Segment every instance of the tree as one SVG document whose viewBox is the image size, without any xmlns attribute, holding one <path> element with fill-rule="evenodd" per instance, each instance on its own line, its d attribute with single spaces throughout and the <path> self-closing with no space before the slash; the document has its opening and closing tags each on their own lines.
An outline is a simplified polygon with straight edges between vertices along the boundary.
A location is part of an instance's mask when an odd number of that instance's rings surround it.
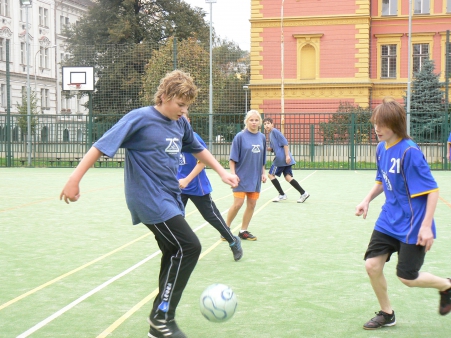
<svg viewBox="0 0 451 338">
<path fill-rule="evenodd" d="M 95 67 L 96 85 L 95 90 L 92 94 L 93 110 L 94 115 L 105 114 L 125 114 L 132 109 L 141 105 L 140 95 L 145 66 L 152 55 L 153 51 L 164 45 L 168 38 L 176 34 L 178 39 L 182 40 L 188 38 L 200 41 L 209 41 L 209 27 L 204 19 L 205 13 L 199 8 L 192 9 L 185 1 L 175 0 L 99 0 L 91 6 L 87 15 L 76 24 L 67 28 L 64 33 L 67 37 L 66 51 L 72 56 L 62 65 L 79 66 L 91 66 Z M 88 94 L 82 91 L 82 95 Z"/>
<path fill-rule="evenodd" d="M 227 140 L 232 139 L 236 132 L 236 124 L 242 125 L 245 106 L 245 95 L 242 86 L 248 82 L 249 68 L 247 53 L 235 48 L 237 46 L 232 43 L 221 41 L 221 45 L 213 47 L 213 92 L 214 98 L 213 103 L 214 135 L 223 135 Z M 209 72 L 209 53 L 204 45 L 193 39 L 189 39 L 178 43 L 177 48 L 177 62 L 178 68 L 191 74 L 199 90 L 197 99 L 190 107 L 190 114 L 195 117 L 196 130 L 204 139 L 208 139 L 209 123 L 209 85 L 210 81 Z M 142 98 L 144 104 L 152 104 L 154 94 L 158 87 L 160 79 L 173 69 L 173 43 L 170 39 L 163 47 L 158 50 L 153 51 L 152 56 L 148 63 L 144 80 Z M 227 52 L 227 48 L 232 46 L 231 57 Z"/>
<path fill-rule="evenodd" d="M 27 95 L 22 95 L 22 102 L 20 103 L 16 102 L 16 103 L 20 116 L 18 119 L 18 124 L 20 128 L 21 132 L 21 138 L 25 141 L 25 137 L 28 133 L 28 112 Z M 37 123 L 37 98 L 35 92 L 31 91 L 30 96 L 30 118 L 31 134 L 35 134 L 35 130 Z"/>
<path fill-rule="evenodd" d="M 439 79 L 439 74 L 434 73 L 435 66 L 434 61 L 429 59 L 424 61 L 419 72 L 414 74 L 414 80 L 412 84 L 410 115 L 410 120 L 411 124 L 410 133 L 416 142 L 439 142 L 441 139 L 441 127 L 444 121 L 445 110 L 444 101 L 444 96 Z M 406 105 L 407 98 L 405 95 L 404 100 Z"/>
<path fill-rule="evenodd" d="M 371 124 L 369 121 L 371 116 L 371 112 L 369 108 L 363 108 L 358 105 L 354 105 L 348 102 L 340 102 L 337 112 L 332 115 L 331 119 L 327 122 L 320 123 L 320 129 L 322 132 L 324 142 L 348 142 L 350 138 L 351 126 L 356 128 L 354 130 L 354 140 L 358 143 L 367 143 L 371 141 Z M 354 127 L 352 121 L 354 117 Z"/>
</svg>

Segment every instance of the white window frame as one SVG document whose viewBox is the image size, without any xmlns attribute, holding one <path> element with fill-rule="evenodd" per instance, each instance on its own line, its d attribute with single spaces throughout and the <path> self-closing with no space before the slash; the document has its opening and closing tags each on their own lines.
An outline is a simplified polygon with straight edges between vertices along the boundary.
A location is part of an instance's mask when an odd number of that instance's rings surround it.
<svg viewBox="0 0 451 338">
<path fill-rule="evenodd" d="M 414 14 L 429 14 L 430 12 L 430 0 L 415 0 L 414 3 Z"/>
<path fill-rule="evenodd" d="M 388 4 L 384 4 L 384 0 L 382 0 L 381 3 L 381 16 L 388 16 L 397 15 L 398 9 L 398 0 L 385 0 L 388 1 Z"/>
<path fill-rule="evenodd" d="M 397 77 L 398 57 L 398 49 L 396 44 L 383 44 L 385 45 L 381 45 L 381 78 L 388 79 L 393 79 Z M 383 74 L 383 67 L 384 63 L 387 63 L 387 74 Z M 387 55 L 383 55 L 383 49 L 384 47 L 388 47 L 388 53 Z M 390 65 L 393 64 L 393 59 L 394 61 L 395 69 L 393 70 L 390 69 Z M 396 53 L 392 54 L 394 48 Z"/>
<path fill-rule="evenodd" d="M 6 108 L 7 102 L 7 89 L 6 84 L 3 84 L 3 82 L 0 86 L 0 106 L 4 108 Z"/>
<path fill-rule="evenodd" d="M 413 73 L 421 71 L 422 65 L 424 61 L 430 58 L 430 47 L 428 43 L 414 43 L 412 46 L 412 58 L 413 60 L 412 65 L 412 69 Z M 419 46 L 420 52 L 416 54 L 415 53 L 415 46 Z M 419 69 L 415 69 L 416 66 Z"/>
<path fill-rule="evenodd" d="M 7 17 L 10 17 L 10 0 L 0 0 L 0 15 Z"/>
<path fill-rule="evenodd" d="M 41 47 L 40 48 L 40 53 L 39 51 L 40 57 L 40 68 L 43 68 L 48 69 L 49 67 L 49 48 Z"/>
<path fill-rule="evenodd" d="M 41 88 L 41 110 L 47 109 L 50 107 L 49 104 L 49 89 Z"/>
<path fill-rule="evenodd" d="M 6 38 L 0 38 L 0 61 L 6 61 L 6 42 L 9 41 L 10 41 L 9 56 L 10 62 L 12 61 L 11 58 L 11 51 L 12 47 L 11 44 L 11 40 Z"/>
<path fill-rule="evenodd" d="M 26 62 L 26 57 L 27 49 L 26 44 L 25 42 L 21 42 L 20 45 L 20 61 L 22 65 L 24 65 L 28 62 Z"/>
<path fill-rule="evenodd" d="M 39 7 L 39 26 L 46 27 L 48 27 L 48 9 L 43 7 Z"/>
</svg>

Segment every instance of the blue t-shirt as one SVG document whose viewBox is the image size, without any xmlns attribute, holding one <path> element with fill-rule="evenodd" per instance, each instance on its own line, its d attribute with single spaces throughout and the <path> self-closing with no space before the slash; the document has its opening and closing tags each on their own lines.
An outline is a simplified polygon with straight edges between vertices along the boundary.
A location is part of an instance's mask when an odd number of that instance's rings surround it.
<svg viewBox="0 0 451 338">
<path fill-rule="evenodd" d="M 418 146 L 411 140 L 407 139 L 403 139 L 387 148 L 385 142 L 379 143 L 376 151 L 377 171 L 376 182 L 382 183 L 386 199 L 379 217 L 376 222 L 375 230 L 379 231 L 395 238 L 402 242 L 409 244 L 416 244 L 420 227 L 425 216 L 427 199 L 427 194 L 438 190 L 438 186 L 422 153 Z M 435 223 L 433 220 L 432 225 L 432 230 L 435 238 L 436 234 Z"/>
<path fill-rule="evenodd" d="M 235 173 L 240 179 L 239 185 L 232 190 L 235 192 L 260 192 L 261 188 L 262 167 L 266 164 L 266 136 L 260 132 L 252 133 L 246 129 L 243 131 L 238 133 L 233 140 L 231 149 L 230 160 L 235 161 Z"/>
<path fill-rule="evenodd" d="M 277 128 L 273 128 L 269 135 L 270 142 L 270 146 L 274 152 L 274 156 L 273 165 L 279 167 L 294 165 L 296 163 L 293 158 L 290 151 L 289 154 L 291 161 L 288 165 L 286 162 L 286 158 L 284 148 L 284 146 L 288 146 L 288 141 L 281 132 Z"/>
<path fill-rule="evenodd" d="M 109 157 L 113 157 L 119 148 L 125 148 L 125 194 L 127 205 L 131 213 L 133 224 L 143 223 L 148 224 L 160 223 L 179 215 L 184 215 L 184 208 L 180 196 L 179 184 L 176 176 L 179 164 L 180 152 L 200 152 L 205 149 L 194 136 L 190 125 L 184 117 L 176 121 L 170 120 L 159 112 L 153 107 L 144 107 L 129 112 L 99 139 L 93 146 Z"/>
<path fill-rule="evenodd" d="M 212 192 L 212 188 L 204 167 L 204 169 L 188 184 L 186 188 L 182 189 L 182 194 L 198 196 L 203 196 Z M 183 152 L 180 155 L 180 161 L 177 175 L 177 179 L 179 179 L 187 177 L 198 163 L 198 161 L 192 154 Z M 194 132 L 194 134 L 198 141 L 206 148 L 207 148 L 206 144 L 198 134 Z"/>
<path fill-rule="evenodd" d="M 451 132 L 450 134 L 447 141 L 448 145 L 448 148 L 450 143 L 451 145 Z M 450 154 L 449 160 L 451 160 L 451 151 Z"/>
</svg>

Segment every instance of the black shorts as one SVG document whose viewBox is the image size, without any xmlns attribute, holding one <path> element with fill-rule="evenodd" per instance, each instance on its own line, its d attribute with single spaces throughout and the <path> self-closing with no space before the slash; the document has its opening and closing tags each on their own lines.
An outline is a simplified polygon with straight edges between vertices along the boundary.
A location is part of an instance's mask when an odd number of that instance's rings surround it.
<svg viewBox="0 0 451 338">
<path fill-rule="evenodd" d="M 371 237 L 364 259 L 372 258 L 386 254 L 389 254 L 386 261 L 388 262 L 393 252 L 398 252 L 397 276 L 407 280 L 412 280 L 416 279 L 421 268 L 424 262 L 425 254 L 425 247 L 423 246 L 412 244 L 408 244 L 401 242 L 397 239 L 376 230 L 374 230 Z"/>
</svg>

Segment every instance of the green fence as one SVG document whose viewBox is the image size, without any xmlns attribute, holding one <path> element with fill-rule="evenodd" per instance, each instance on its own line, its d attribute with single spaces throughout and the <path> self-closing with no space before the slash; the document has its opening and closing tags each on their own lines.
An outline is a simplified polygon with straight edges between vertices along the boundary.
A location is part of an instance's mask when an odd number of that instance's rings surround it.
<svg viewBox="0 0 451 338">
<path fill-rule="evenodd" d="M 96 115 L 91 122 L 87 115 L 33 115 L 31 119 L 31 142 L 27 142 L 27 125 L 26 117 L 16 114 L 10 116 L 9 127 L 6 114 L 0 114 L 0 167 L 75 167 L 91 145 L 90 140 L 94 142 L 99 138 L 120 119 L 121 115 Z M 276 127 L 283 131 L 290 144 L 290 149 L 296 161 L 295 169 L 375 169 L 375 154 L 377 139 L 373 129 L 368 121 L 369 115 L 364 118 L 355 114 L 341 114 L 339 120 L 334 113 L 292 113 L 283 115 L 284 124 L 282 124 L 281 113 L 265 115 L 274 119 Z M 244 114 L 213 114 L 213 138 L 209 140 L 209 114 L 197 114 L 192 112 L 190 115 L 193 128 L 204 139 L 213 155 L 227 168 L 232 138 L 244 128 Z M 449 128 L 446 117 L 443 113 L 443 124 L 437 123 L 436 127 L 426 134 L 416 135 L 416 139 L 422 139 L 419 143 L 431 168 L 438 170 L 448 170 L 446 150 Z M 96 163 L 96 167 L 122 167 L 124 163 L 124 150 L 120 149 L 114 158 L 103 157 Z M 268 165 L 269 167 L 272 155 L 268 153 Z"/>
</svg>

